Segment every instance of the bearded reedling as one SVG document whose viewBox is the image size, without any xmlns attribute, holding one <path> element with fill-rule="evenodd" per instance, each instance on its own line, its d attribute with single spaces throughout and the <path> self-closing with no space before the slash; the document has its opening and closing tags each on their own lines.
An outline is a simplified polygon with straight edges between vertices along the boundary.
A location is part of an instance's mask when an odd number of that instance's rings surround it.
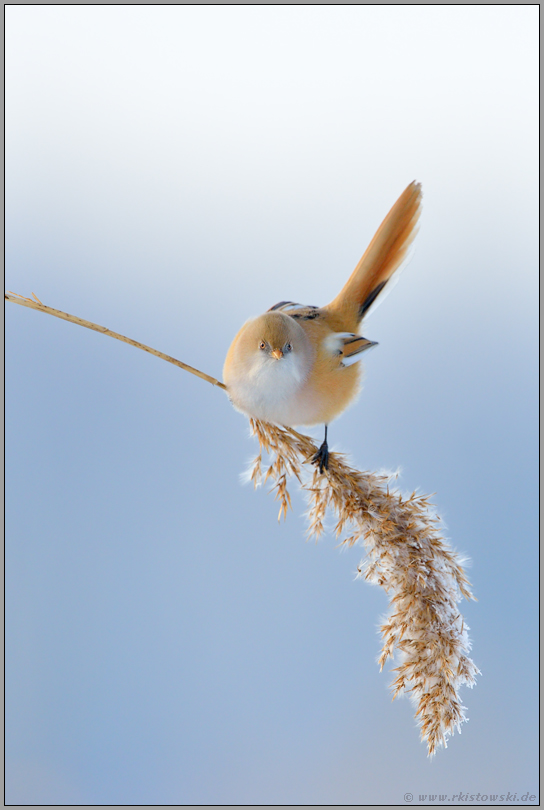
<svg viewBox="0 0 544 810">
<path fill-rule="evenodd" d="M 421 185 L 413 181 L 395 203 L 378 229 L 369 246 L 345 285 L 333 301 L 324 307 L 304 306 L 288 301 L 281 301 L 259 317 L 248 320 L 236 335 L 227 354 L 223 371 L 223 377 L 229 397 L 236 408 L 252 418 L 289 427 L 325 424 L 325 438 L 313 461 L 321 471 L 328 468 L 327 428 L 329 423 L 338 416 L 353 402 L 360 390 L 361 369 L 359 362 L 364 351 L 377 344 L 359 334 L 363 320 L 378 297 L 405 258 L 409 247 L 415 236 L 421 205 Z"/>
</svg>

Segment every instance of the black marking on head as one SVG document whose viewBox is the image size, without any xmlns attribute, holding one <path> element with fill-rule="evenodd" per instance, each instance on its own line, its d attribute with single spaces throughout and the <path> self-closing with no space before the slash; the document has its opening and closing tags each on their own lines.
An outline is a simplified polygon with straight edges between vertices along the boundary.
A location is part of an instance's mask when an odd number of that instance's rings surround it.
<svg viewBox="0 0 544 810">
<path fill-rule="evenodd" d="M 365 300 L 361 305 L 359 311 L 359 318 L 362 318 L 370 307 L 374 302 L 387 283 L 388 279 L 379 283 L 375 289 L 369 294 Z"/>
<path fill-rule="evenodd" d="M 304 320 L 311 320 L 315 319 L 319 317 L 319 313 L 316 308 L 311 311 L 305 314 L 300 313 L 299 317 L 300 317 Z"/>
</svg>

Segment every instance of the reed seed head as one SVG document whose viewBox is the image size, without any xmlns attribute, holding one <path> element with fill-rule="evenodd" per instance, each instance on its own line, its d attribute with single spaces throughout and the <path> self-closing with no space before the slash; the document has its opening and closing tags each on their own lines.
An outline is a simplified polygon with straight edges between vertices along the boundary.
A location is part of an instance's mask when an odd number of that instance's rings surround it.
<svg viewBox="0 0 544 810">
<path fill-rule="evenodd" d="M 311 460 L 318 449 L 310 438 L 294 430 L 251 419 L 250 425 L 260 444 L 260 451 L 252 466 L 251 479 L 256 486 L 269 480 L 280 504 L 279 519 L 285 518 L 291 505 L 287 482 L 293 475 L 308 495 L 308 536 L 318 539 L 323 533 L 325 517 L 331 511 L 336 521 L 334 530 L 343 547 L 363 545 L 367 556 L 359 566 L 357 576 L 382 587 L 390 596 L 390 610 L 381 627 L 382 648 L 379 660 L 380 670 L 395 654 L 399 665 L 393 670 L 396 676 L 391 686 L 393 698 L 407 693 L 416 706 L 415 716 L 431 757 L 441 745 L 446 747 L 448 738 L 468 719 L 458 693 L 462 685 L 473 686 L 479 670 L 467 655 L 471 647 L 466 625 L 456 605 L 463 598 L 473 598 L 460 558 L 448 545 L 441 532 L 441 522 L 427 496 L 413 493 L 407 498 L 390 486 L 393 475 L 362 472 L 350 466 L 341 454 L 330 453 L 328 470 L 321 475 L 315 467 L 309 472 Z M 271 462 L 263 475 L 262 451 L 268 454 Z"/>
</svg>

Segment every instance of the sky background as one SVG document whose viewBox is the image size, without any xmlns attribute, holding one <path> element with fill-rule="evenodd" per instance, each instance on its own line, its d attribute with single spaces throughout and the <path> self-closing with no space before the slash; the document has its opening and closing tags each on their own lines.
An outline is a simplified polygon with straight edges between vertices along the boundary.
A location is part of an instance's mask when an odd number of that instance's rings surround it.
<svg viewBox="0 0 544 810">
<path fill-rule="evenodd" d="M 363 469 L 402 469 L 401 490 L 432 493 L 454 547 L 473 560 L 469 573 L 478 601 L 460 605 L 473 638 L 473 658 L 483 673 L 476 688 L 461 693 L 471 720 L 431 762 L 419 740 L 409 700 L 390 702 L 391 671 L 378 672 L 378 625 L 388 603 L 382 590 L 354 579 L 363 549 L 339 552 L 330 533 L 317 544 L 305 541 L 304 498 L 297 494 L 287 523 L 277 524 L 274 498 L 239 481 L 256 448 L 243 416 L 233 410 L 223 392 L 147 354 L 74 325 L 6 304 L 7 475 L 6 612 L 7 803 L 28 804 L 404 804 L 403 796 L 471 794 L 537 794 L 537 65 L 538 6 L 492 5 L 249 6 L 13 5 L 6 8 L 6 288 L 121 332 L 220 378 L 225 353 L 240 324 L 282 299 L 323 305 L 336 296 L 392 203 L 413 178 L 423 183 L 424 209 L 414 257 L 364 330 L 380 346 L 365 358 L 365 386 L 358 403 L 331 426 L 330 443 Z"/>
</svg>

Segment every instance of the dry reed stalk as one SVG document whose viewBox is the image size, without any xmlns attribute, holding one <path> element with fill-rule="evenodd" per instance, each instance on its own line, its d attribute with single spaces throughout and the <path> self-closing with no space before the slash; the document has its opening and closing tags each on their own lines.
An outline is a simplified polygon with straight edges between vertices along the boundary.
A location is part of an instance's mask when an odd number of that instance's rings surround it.
<svg viewBox="0 0 544 810">
<path fill-rule="evenodd" d="M 383 646 L 379 661 L 381 669 L 396 649 L 399 655 L 399 664 L 394 671 L 397 675 L 392 685 L 393 698 L 407 692 L 417 707 L 416 717 L 431 757 L 441 745 L 446 747 L 448 737 L 468 719 L 458 693 L 461 685 L 473 686 L 479 671 L 467 655 L 471 647 L 464 621 L 456 606 L 461 598 L 473 598 L 459 558 L 448 546 L 439 529 L 440 522 L 426 496 L 412 495 L 406 499 L 389 487 L 390 477 L 353 469 L 338 453 L 331 453 L 327 472 L 321 475 L 315 467 L 312 476 L 304 475 L 304 466 L 309 464 L 318 447 L 309 438 L 293 430 L 250 419 L 251 430 L 259 441 L 260 451 L 252 466 L 251 478 L 256 486 L 271 479 L 280 507 L 279 518 L 286 515 L 290 502 L 286 481 L 292 474 L 308 493 L 309 536 L 317 538 L 322 534 L 325 516 L 329 508 L 336 515 L 336 538 L 348 533 L 341 544 L 350 547 L 360 542 L 367 550 L 367 560 L 358 567 L 358 576 L 383 587 L 390 597 L 391 610 L 381 628 Z M 271 463 L 263 477 L 262 462 L 263 450 L 271 457 Z"/>
<path fill-rule="evenodd" d="M 401 663 L 394 671 L 399 673 L 392 685 L 394 698 L 407 692 L 417 706 L 416 716 L 431 757 L 467 719 L 457 691 L 463 685 L 473 686 L 479 671 L 466 654 L 470 649 L 467 627 L 455 604 L 463 597 L 473 598 L 459 558 L 448 546 L 438 530 L 440 522 L 426 496 L 403 497 L 389 486 L 390 477 L 356 470 L 348 465 L 338 453 L 330 453 L 328 472 L 322 474 L 315 468 L 310 481 L 306 472 L 317 447 L 310 438 L 293 430 L 250 419 L 250 425 L 260 444 L 260 451 L 253 463 L 250 477 L 256 487 L 270 479 L 280 504 L 279 519 L 285 518 L 291 502 L 286 482 L 293 475 L 309 494 L 309 535 L 318 538 L 324 531 L 323 524 L 328 508 L 336 514 L 336 538 L 349 531 L 341 544 L 350 547 L 360 542 L 367 549 L 367 560 L 358 567 L 358 576 L 381 586 L 391 597 L 391 611 L 381 628 L 384 643 L 379 660 L 381 669 L 396 649 Z M 33 299 L 7 292 L 6 300 L 61 318 L 122 341 L 157 356 L 225 390 L 224 383 L 159 351 L 93 323 L 43 305 L 33 293 Z M 272 458 L 263 479 L 262 450 Z"/>
<path fill-rule="evenodd" d="M 168 355 L 139 342 L 115 332 L 107 328 L 61 311 L 52 308 L 45 305 L 32 293 L 34 300 L 16 293 L 7 291 L 5 295 L 5 300 L 36 310 L 84 327 L 121 341 L 147 352 L 176 366 L 226 391 L 225 385 L 213 377 Z"/>
</svg>

